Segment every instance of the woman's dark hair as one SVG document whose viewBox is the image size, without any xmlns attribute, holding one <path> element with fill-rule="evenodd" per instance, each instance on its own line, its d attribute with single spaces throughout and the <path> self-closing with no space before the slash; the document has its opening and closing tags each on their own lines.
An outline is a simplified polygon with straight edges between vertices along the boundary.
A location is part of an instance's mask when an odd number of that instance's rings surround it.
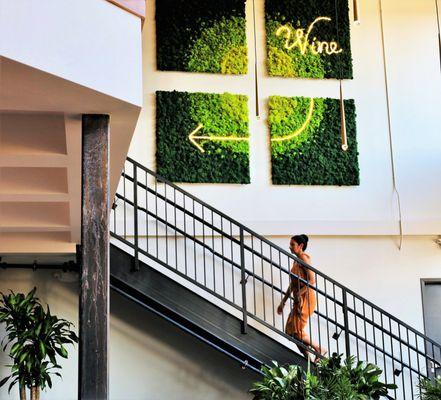
<svg viewBox="0 0 441 400">
<path fill-rule="evenodd" d="M 300 245 L 303 244 L 303 250 L 306 250 L 309 239 L 307 235 L 303 234 L 299 235 L 295 235 L 291 237 L 291 240 L 293 240 L 298 244 Z"/>
</svg>

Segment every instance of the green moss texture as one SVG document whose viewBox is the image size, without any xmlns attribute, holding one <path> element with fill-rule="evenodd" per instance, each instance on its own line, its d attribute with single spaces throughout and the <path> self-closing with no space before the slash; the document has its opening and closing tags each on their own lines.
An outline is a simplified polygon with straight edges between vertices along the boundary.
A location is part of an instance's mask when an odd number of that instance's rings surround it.
<svg viewBox="0 0 441 400">
<path fill-rule="evenodd" d="M 356 113 L 354 100 L 345 100 L 345 113 L 349 150 L 345 152 L 341 149 L 340 112 L 339 99 L 330 99 L 295 97 L 290 98 L 277 96 L 271 96 L 269 102 L 269 119 L 271 138 L 272 182 L 277 185 L 323 185 L 352 186 L 359 185 L 359 173 L 356 131 Z M 280 138 L 290 138 L 284 141 Z"/>
<path fill-rule="evenodd" d="M 249 140 L 248 101 L 247 96 L 227 94 L 218 94 L 157 91 L 156 96 L 156 144 L 157 148 L 156 152 L 157 170 L 158 174 L 174 182 L 201 183 L 226 183 L 245 184 L 250 182 L 249 165 Z M 192 141 L 189 136 L 193 131 L 195 136 Z"/>
<path fill-rule="evenodd" d="M 245 0 L 157 0 L 156 6 L 157 54 L 157 66 L 159 70 L 172 71 L 202 72 L 228 74 L 246 74 L 248 70 L 245 11 Z"/>
<path fill-rule="evenodd" d="M 270 76 L 305 78 L 321 78 L 350 79 L 353 77 L 350 41 L 350 26 L 348 0 L 265 0 L 265 9 L 267 44 L 267 68 Z M 307 40 L 302 43 L 316 44 L 315 50 L 318 42 L 336 42 L 341 52 L 328 55 L 325 50 L 318 54 L 307 44 L 306 51 L 301 51 L 300 46 L 296 45 L 289 49 L 284 46 L 288 43 L 295 44 L 297 36 L 295 31 L 303 29 L 305 39 L 309 26 L 319 17 L 329 17 L 330 21 L 319 20 L 312 29 Z M 281 26 L 287 27 L 292 33 L 287 43 L 287 31 L 276 33 Z"/>
</svg>

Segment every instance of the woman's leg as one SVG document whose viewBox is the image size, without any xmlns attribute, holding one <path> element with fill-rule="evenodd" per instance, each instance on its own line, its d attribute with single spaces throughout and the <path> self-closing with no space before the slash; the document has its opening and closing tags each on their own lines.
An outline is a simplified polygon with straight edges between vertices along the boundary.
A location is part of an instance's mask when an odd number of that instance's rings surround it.
<svg viewBox="0 0 441 400">
<path fill-rule="evenodd" d="M 303 343 L 307 346 L 311 347 L 312 348 L 318 353 L 322 355 L 326 355 L 327 353 L 326 349 L 321 347 L 318 343 L 312 341 L 308 334 L 303 330 L 299 335 L 297 333 L 296 337 Z M 306 349 L 300 345 L 298 345 L 298 347 L 302 354 L 306 357 L 311 359 L 312 354 Z M 318 357 L 316 356 L 313 361 L 315 362 L 318 361 Z"/>
</svg>

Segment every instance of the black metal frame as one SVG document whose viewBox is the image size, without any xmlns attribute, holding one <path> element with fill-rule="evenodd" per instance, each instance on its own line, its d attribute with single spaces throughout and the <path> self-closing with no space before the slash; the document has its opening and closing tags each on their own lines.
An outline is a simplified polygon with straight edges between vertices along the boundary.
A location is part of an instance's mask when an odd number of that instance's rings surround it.
<svg viewBox="0 0 441 400">
<path fill-rule="evenodd" d="M 62 264 L 41 264 L 35 261 L 33 264 L 27 264 L 11 263 L 1 262 L 1 256 L 0 258 L 0 269 L 32 269 L 33 271 L 42 270 L 62 270 L 63 272 L 74 271 L 78 271 L 78 266 L 75 262 L 71 261 L 72 262 L 66 262 Z"/>
<path fill-rule="evenodd" d="M 319 346 L 340 354 L 355 355 L 358 359 L 377 364 L 383 369 L 383 379 L 388 383 L 395 383 L 399 388 L 390 394 L 395 398 L 406 399 L 415 397 L 418 379 L 430 376 L 430 368 L 441 365 L 441 346 L 415 329 L 333 279 L 329 277 L 235 220 L 151 171 L 132 159 L 128 157 L 112 211 L 111 236 L 132 249 L 135 259 L 134 271 L 139 268 L 139 256 L 145 256 L 154 267 L 166 269 L 241 313 L 243 334 L 250 322 L 296 344 L 300 348 L 320 357 L 318 353 L 299 338 L 290 336 L 284 333 L 285 316 L 276 316 L 277 299 L 281 299 L 290 282 L 296 282 L 299 288 L 306 285 L 308 295 L 316 294 L 317 306 L 307 325 L 307 333 Z M 291 265 L 295 262 L 314 273 L 316 283 L 312 284 L 291 272 Z M 294 299 L 290 297 L 288 301 L 292 309 Z M 218 275 L 222 283 L 215 282 Z"/>
</svg>

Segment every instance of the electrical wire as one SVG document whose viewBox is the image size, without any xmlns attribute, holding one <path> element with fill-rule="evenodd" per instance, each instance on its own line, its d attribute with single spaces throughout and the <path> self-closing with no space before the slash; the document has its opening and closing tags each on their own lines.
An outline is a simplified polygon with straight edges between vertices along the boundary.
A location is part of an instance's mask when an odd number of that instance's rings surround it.
<svg viewBox="0 0 441 400">
<path fill-rule="evenodd" d="M 339 66 L 339 91 L 340 99 L 339 97 L 340 109 L 340 127 L 341 143 L 341 147 L 343 151 L 347 151 L 349 148 L 347 141 L 347 133 L 346 124 L 345 107 L 343 93 L 343 82 L 342 63 L 341 59 L 338 60 Z M 334 1 L 336 24 L 337 40 L 340 38 L 339 21 L 338 4 L 338 0 Z"/>
<path fill-rule="evenodd" d="M 353 0 L 353 5 L 354 23 L 356 24 L 360 24 L 359 11 L 358 0 Z"/>
<path fill-rule="evenodd" d="M 440 69 L 441 71 L 441 36 L 440 19 L 439 8 L 438 4 L 438 0 L 435 0 L 436 17 L 437 23 L 438 34 L 439 50 Z"/>
<path fill-rule="evenodd" d="M 386 96 L 387 116 L 388 124 L 389 144 L 391 164 L 392 176 L 393 190 L 396 194 L 399 214 L 399 225 L 400 239 L 399 250 L 403 249 L 402 248 L 403 240 L 403 234 L 402 213 L 400 196 L 397 188 L 397 184 L 395 168 L 394 148 L 393 143 L 392 122 L 390 104 L 388 77 L 385 40 L 384 31 L 383 11 L 382 6 L 382 0 L 378 0 L 380 18 L 381 34 L 383 65 L 385 88 Z"/>
<path fill-rule="evenodd" d="M 258 64 L 257 53 L 257 44 L 256 23 L 255 1 L 256 0 L 253 0 L 252 4 L 253 8 L 253 24 L 254 46 L 254 62 L 255 84 L 255 101 L 256 113 L 256 117 L 260 118 L 259 97 L 259 92 L 258 71 L 258 67 L 257 62 Z"/>
</svg>

